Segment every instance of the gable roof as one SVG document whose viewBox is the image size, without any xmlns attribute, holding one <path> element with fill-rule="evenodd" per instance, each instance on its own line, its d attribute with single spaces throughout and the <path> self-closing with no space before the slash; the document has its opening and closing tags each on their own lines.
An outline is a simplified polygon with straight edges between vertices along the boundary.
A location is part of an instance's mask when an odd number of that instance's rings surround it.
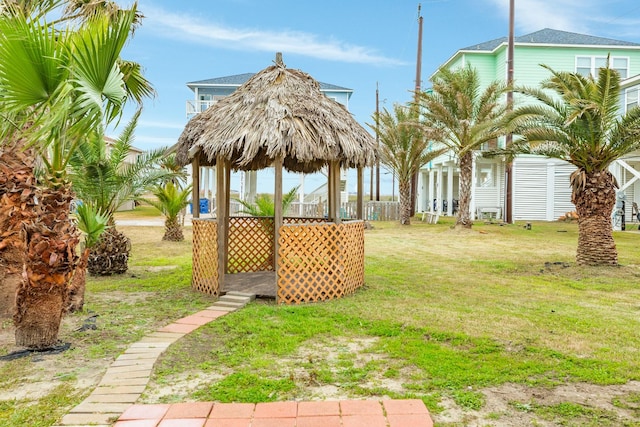
<svg viewBox="0 0 640 427">
<path fill-rule="evenodd" d="M 541 30 L 514 38 L 515 44 L 534 44 L 538 45 L 543 44 L 554 45 L 605 46 L 609 47 L 613 46 L 626 47 L 640 47 L 640 43 L 636 43 L 582 34 L 546 28 Z M 509 42 L 507 37 L 500 38 L 484 42 L 461 49 L 459 51 L 493 51 L 501 45 Z"/>
<path fill-rule="evenodd" d="M 244 73 L 235 75 L 221 77 L 195 81 L 187 83 L 187 86 L 191 88 L 199 86 L 235 86 L 239 87 L 252 77 L 257 73 Z M 354 90 L 331 84 L 319 82 L 321 91 L 331 91 L 352 92 Z"/>
</svg>

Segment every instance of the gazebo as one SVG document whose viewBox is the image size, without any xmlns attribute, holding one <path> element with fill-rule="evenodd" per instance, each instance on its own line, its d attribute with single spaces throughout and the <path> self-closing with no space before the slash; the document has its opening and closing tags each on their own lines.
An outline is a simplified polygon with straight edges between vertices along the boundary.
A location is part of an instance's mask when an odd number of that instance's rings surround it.
<svg viewBox="0 0 640 427">
<path fill-rule="evenodd" d="M 218 296 L 223 288 L 226 274 L 275 270 L 278 303 L 310 302 L 336 298 L 353 292 L 364 283 L 363 169 L 376 161 L 376 141 L 353 117 L 344 106 L 322 94 L 318 83 L 303 71 L 286 68 L 279 52 L 274 64 L 259 72 L 230 95 L 191 119 L 180 136 L 177 146 L 177 162 L 181 165 L 191 164 L 193 172 L 193 201 L 199 200 L 199 166 L 216 166 L 216 219 L 199 219 L 199 203 L 193 203 L 193 288 Z M 275 218 L 229 217 L 230 170 L 251 171 L 271 167 L 275 169 L 274 196 Z M 282 208 L 282 170 L 304 173 L 317 172 L 324 168 L 328 173 L 328 212 L 325 218 L 284 218 Z M 340 216 L 340 168 L 357 168 L 357 211 L 355 220 L 344 221 Z"/>
</svg>

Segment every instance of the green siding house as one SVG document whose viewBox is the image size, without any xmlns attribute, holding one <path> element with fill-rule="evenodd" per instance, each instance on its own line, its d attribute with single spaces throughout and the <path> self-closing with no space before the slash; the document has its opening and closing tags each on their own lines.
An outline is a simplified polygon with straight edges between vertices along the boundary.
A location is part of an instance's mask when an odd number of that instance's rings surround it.
<svg viewBox="0 0 640 427">
<path fill-rule="evenodd" d="M 609 61 L 611 67 L 619 71 L 624 80 L 621 101 L 623 109 L 637 105 L 640 101 L 640 44 L 550 29 L 542 30 L 515 38 L 514 49 L 514 80 L 517 85 L 536 86 L 549 76 L 549 72 L 539 65 L 544 64 L 555 70 L 594 74 Z M 574 209 L 569 184 L 569 176 L 575 167 L 563 161 L 542 157 L 521 155 L 513 161 L 513 176 L 512 211 L 514 220 L 545 220 L 552 221 Z M 419 175 L 418 211 L 450 215 L 454 214 L 458 195 L 458 173 L 454 156 L 446 153 L 425 166 Z M 505 165 L 501 159 L 484 159 L 480 149 L 476 154 L 471 206 L 472 216 L 494 215 L 500 218 L 504 211 Z M 506 37 L 469 46 L 458 51 L 442 65 L 449 68 L 471 66 L 477 69 L 483 85 L 488 85 L 492 80 L 507 80 L 507 55 L 508 41 Z M 630 219 L 633 202 L 640 204 L 640 154 L 616 161 L 610 169 L 616 176 L 626 199 L 626 216 Z M 505 141 L 497 141 L 500 146 Z"/>
</svg>

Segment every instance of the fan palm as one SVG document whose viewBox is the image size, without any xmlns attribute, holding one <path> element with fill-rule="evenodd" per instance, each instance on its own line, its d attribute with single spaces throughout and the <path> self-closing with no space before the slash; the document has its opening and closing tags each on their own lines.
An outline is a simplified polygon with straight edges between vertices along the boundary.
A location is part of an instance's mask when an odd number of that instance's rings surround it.
<svg viewBox="0 0 640 427">
<path fill-rule="evenodd" d="M 414 175 L 418 172 L 420 168 L 433 159 L 443 153 L 447 149 L 432 149 L 432 143 L 427 132 L 428 128 L 418 126 L 418 109 L 410 108 L 396 104 L 393 108 L 393 113 L 384 108 L 382 112 L 373 115 L 375 125 L 368 125 L 378 134 L 380 143 L 379 154 L 380 162 L 392 171 L 398 181 L 400 201 L 400 223 L 404 225 L 410 225 L 411 209 L 411 182 Z"/>
<path fill-rule="evenodd" d="M 69 209 L 73 196 L 66 173 L 70 155 L 94 129 L 118 118 L 131 90 L 147 81 L 134 71 L 128 76 L 123 75 L 119 56 L 138 15 L 135 7 L 108 14 L 96 13 L 76 25 L 59 28 L 44 21 L 45 13 L 64 3 L 59 1 L 45 2 L 4 2 L 0 19 L 0 114 L 4 120 L 0 126 L 0 141 L 24 141 L 24 146 L 33 148 L 43 167 L 39 200 L 42 213 L 25 225 L 26 269 L 16 300 L 16 344 L 31 347 L 48 347 L 55 343 L 64 305 L 66 289 L 77 262 L 75 248 L 79 240 L 79 234 L 69 215 Z M 34 10 L 25 7 L 32 4 L 39 4 Z"/>
<path fill-rule="evenodd" d="M 183 241 L 184 237 L 181 223 L 179 219 L 180 214 L 189 203 L 189 199 L 191 195 L 191 185 L 183 189 L 177 184 L 170 181 L 163 185 L 157 185 L 150 191 L 157 199 L 151 199 L 143 198 L 142 201 L 149 204 L 159 210 L 165 217 L 165 233 L 162 240 L 175 241 Z"/>
<path fill-rule="evenodd" d="M 36 181 L 33 170 L 34 155 L 31 150 L 25 149 L 23 140 L 15 140 L 4 145 L 0 144 L 0 319 L 12 318 L 16 291 L 22 279 L 22 274 L 25 257 L 26 246 L 21 232 L 24 224 L 32 221 L 38 216 L 39 206 L 36 200 L 37 192 Z"/>
<path fill-rule="evenodd" d="M 579 236 L 576 260 L 578 264 L 597 265 L 614 265 L 618 263 L 616 246 L 613 239 L 611 216 L 616 199 L 617 182 L 608 168 L 613 161 L 640 148 L 640 108 L 633 108 L 623 115 L 619 113 L 620 77 L 617 71 L 607 67 L 599 70 L 597 78 L 566 72 L 559 72 L 543 65 L 552 75 L 539 88 L 518 88 L 518 92 L 532 98 L 536 101 L 521 105 L 509 116 L 509 125 L 522 139 L 512 146 L 515 152 L 541 155 L 566 161 L 577 167 L 570 177 L 572 196 L 578 215 Z"/>
<path fill-rule="evenodd" d="M 491 83 L 482 90 L 478 74 L 475 69 L 468 67 L 452 70 L 443 67 L 439 69 L 432 81 L 432 89 L 418 93 L 418 102 L 421 108 L 421 121 L 431 132 L 432 140 L 446 147 L 456 156 L 459 168 L 459 206 L 455 227 L 472 228 L 470 207 L 474 152 L 484 144 L 497 138 L 504 133 L 501 127 L 501 122 L 507 110 L 507 106 L 503 98 L 507 88 L 505 84 L 495 81 Z"/>
</svg>

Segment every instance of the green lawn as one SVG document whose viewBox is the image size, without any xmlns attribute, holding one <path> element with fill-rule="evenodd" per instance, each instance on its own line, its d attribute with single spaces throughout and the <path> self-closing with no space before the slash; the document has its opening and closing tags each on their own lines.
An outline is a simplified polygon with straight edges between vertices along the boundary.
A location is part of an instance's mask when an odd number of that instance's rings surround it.
<svg viewBox="0 0 640 427">
<path fill-rule="evenodd" d="M 615 232 L 621 268 L 587 268 L 574 265 L 578 226 L 571 223 L 533 223 L 530 231 L 520 225 L 475 224 L 472 231 L 452 230 L 452 220 L 445 218 L 436 226 L 415 221 L 409 228 L 390 223 L 374 223 L 374 229 L 366 232 L 366 285 L 354 295 L 337 301 L 296 306 L 280 306 L 262 300 L 204 326 L 173 345 L 163 356 L 143 400 L 147 402 L 203 400 L 252 402 L 297 399 L 387 397 L 424 399 L 438 425 L 502 425 L 515 418 L 539 425 L 640 426 L 640 386 L 633 387 L 640 378 L 640 269 L 636 263 L 640 256 L 640 232 Z M 61 338 L 74 343 L 75 351 L 57 357 L 81 364 L 61 379 L 61 388 L 82 377 L 82 363 L 105 366 L 131 342 L 166 323 L 210 305 L 211 298 L 190 291 L 190 243 L 161 242 L 162 227 L 120 227 L 134 241 L 131 272 L 124 277 L 92 279 L 88 288 L 87 309 L 98 314 L 98 330 L 82 333 L 72 331 L 88 313 L 70 316 Z M 83 391 L 61 393 L 59 388 L 39 400 L 22 399 L 0 407 L 0 426 L 28 424 L 14 408 L 29 406 L 31 412 L 51 420 L 82 399 Z M 506 399 L 509 408 L 493 409 L 489 391 L 512 389 L 550 393 L 568 385 L 605 392 L 606 408 L 568 398 L 548 400 L 511 396 Z M 13 383 L 34 381 L 28 374 L 33 361 L 0 362 L 0 387 L 11 387 Z M 452 421 L 452 407 L 463 415 Z M 51 416 L 52 402 L 61 401 Z"/>
</svg>

